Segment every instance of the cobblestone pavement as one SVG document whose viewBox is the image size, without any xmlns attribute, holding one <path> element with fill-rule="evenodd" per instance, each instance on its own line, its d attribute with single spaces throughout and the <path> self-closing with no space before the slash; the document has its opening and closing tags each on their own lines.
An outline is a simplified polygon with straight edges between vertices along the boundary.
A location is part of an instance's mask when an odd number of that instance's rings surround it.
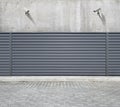
<svg viewBox="0 0 120 107">
<path fill-rule="evenodd" d="M 49 81 L 41 81 L 37 82 L 0 82 L 0 107 L 120 107 L 120 82 L 116 81 L 65 81 L 67 82 L 61 81 L 53 81 L 55 82 Z"/>
</svg>

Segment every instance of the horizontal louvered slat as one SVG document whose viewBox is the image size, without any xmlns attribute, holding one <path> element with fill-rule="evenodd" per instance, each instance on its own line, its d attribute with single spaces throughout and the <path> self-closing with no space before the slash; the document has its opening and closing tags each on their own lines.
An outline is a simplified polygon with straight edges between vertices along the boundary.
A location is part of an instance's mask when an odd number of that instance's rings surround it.
<svg viewBox="0 0 120 107">
<path fill-rule="evenodd" d="M 10 73 L 10 63 L 9 65 L 10 61 L 10 46 L 9 42 L 10 38 L 9 40 L 10 36 L 10 35 L 6 33 L 0 33 L 0 75 L 9 75 Z"/>
<path fill-rule="evenodd" d="M 108 67 L 109 75 L 120 75 L 120 34 L 109 34 L 109 38 L 108 36 L 109 40 L 108 43 L 109 49 L 108 47 L 109 53 L 109 63 Z"/>
<path fill-rule="evenodd" d="M 25 33 L 27 34 L 13 34 L 12 39 L 12 65 L 13 75 L 89 75 L 105 75 L 105 34 L 77 34 L 72 33 L 64 34 L 59 34 L 55 33 L 51 34 L 29 34 Z"/>
</svg>

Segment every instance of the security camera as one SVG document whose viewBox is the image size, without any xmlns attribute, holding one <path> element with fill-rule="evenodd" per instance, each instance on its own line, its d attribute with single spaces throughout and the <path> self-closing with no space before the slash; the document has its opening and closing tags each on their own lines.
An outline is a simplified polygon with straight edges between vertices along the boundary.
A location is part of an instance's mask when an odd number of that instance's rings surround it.
<svg viewBox="0 0 120 107">
<path fill-rule="evenodd" d="M 30 14 L 30 10 L 26 8 L 24 8 L 25 13 L 26 15 Z"/>
<path fill-rule="evenodd" d="M 29 14 L 30 12 L 30 10 L 26 10 L 25 13 L 25 14 Z"/>
<path fill-rule="evenodd" d="M 99 9 L 92 11 L 98 14 L 99 16 L 101 9 L 102 8 L 97 8 Z"/>
</svg>

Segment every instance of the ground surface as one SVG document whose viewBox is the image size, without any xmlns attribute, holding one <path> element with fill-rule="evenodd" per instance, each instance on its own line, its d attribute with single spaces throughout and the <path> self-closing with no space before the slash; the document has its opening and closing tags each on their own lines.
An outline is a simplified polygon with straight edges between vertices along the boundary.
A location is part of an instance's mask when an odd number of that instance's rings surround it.
<svg viewBox="0 0 120 107">
<path fill-rule="evenodd" d="M 37 82 L 33 81 L 35 82 L 0 82 L 0 107 L 120 107 L 120 82 L 118 81 L 69 81 L 63 82 L 65 81 L 47 82 L 43 81 Z"/>
</svg>

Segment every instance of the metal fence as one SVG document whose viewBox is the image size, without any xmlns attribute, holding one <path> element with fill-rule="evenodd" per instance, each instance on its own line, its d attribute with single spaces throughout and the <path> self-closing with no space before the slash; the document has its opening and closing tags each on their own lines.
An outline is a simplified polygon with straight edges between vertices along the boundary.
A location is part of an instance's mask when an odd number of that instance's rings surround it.
<svg viewBox="0 0 120 107">
<path fill-rule="evenodd" d="M 104 75 L 108 76 L 113 75 L 120 75 L 120 33 L 66 33 L 68 32 L 60 33 L 54 33 L 50 32 L 52 33 L 0 33 L 0 75 L 4 76 L 8 75 L 11 76 L 17 75 L 15 76 L 28 75 L 42 76 L 45 75 L 60 75 L 58 76 L 71 75 L 75 76 L 84 75 Z"/>
</svg>

